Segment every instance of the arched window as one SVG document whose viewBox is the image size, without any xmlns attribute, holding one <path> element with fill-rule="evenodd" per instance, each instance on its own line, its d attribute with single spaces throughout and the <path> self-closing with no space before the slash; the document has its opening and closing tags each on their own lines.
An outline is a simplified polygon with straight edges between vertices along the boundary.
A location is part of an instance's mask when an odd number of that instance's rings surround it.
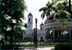
<svg viewBox="0 0 72 50">
<path fill-rule="evenodd" d="M 28 22 L 30 22 L 30 18 L 29 17 Z"/>
<path fill-rule="evenodd" d="M 41 29 L 42 31 L 42 26 Z"/>
</svg>

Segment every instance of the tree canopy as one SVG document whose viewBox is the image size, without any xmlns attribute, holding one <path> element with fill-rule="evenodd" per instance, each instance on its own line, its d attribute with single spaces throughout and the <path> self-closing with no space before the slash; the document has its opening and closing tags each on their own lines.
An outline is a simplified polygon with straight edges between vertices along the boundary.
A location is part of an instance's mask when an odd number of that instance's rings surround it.
<svg viewBox="0 0 72 50">
<path fill-rule="evenodd" d="M 9 23 L 16 23 L 18 24 L 22 22 L 21 18 L 25 19 L 24 18 L 24 11 L 26 8 L 26 6 L 24 0 L 3 0 L 1 1 L 0 1 L 2 6 L 1 7 L 2 16 L 1 16 L 3 19 L 3 25 L 5 29 L 11 26 L 12 24 Z M 13 25 L 14 25 L 15 24 L 13 24 Z"/>
<path fill-rule="evenodd" d="M 69 11 L 69 2 L 66 0 L 52 0 L 54 1 L 50 3 L 50 2 L 47 3 L 45 7 L 40 8 L 39 11 L 43 11 L 43 13 L 41 15 L 42 19 L 43 18 L 46 16 L 53 15 L 54 16 L 56 14 L 61 17 L 64 18 L 67 16 L 70 16 L 71 14 Z M 72 12 L 72 9 L 71 10 Z"/>
<path fill-rule="evenodd" d="M 14 27 L 18 25 L 22 24 L 22 20 L 20 19 L 24 19 L 24 12 L 26 9 L 25 1 L 23 0 L 1 0 L 0 3 L 0 33 L 2 33 L 2 31 L 7 39 L 7 35 L 11 35 L 12 39 L 13 37 L 12 38 L 13 34 L 14 33 L 15 33 Z M 16 33 L 18 33 L 17 31 Z"/>
</svg>

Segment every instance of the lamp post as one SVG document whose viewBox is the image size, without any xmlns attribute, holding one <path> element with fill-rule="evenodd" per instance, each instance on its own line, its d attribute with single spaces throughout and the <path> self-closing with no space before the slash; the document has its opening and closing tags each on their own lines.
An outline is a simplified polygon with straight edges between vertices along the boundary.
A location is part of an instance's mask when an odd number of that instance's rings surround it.
<svg viewBox="0 0 72 50">
<path fill-rule="evenodd" d="M 0 50 L 1 50 L 1 47 L 2 35 L 0 35 Z"/>
<path fill-rule="evenodd" d="M 71 8 L 71 0 L 69 0 L 69 11 L 72 15 Z M 69 34 L 69 38 L 71 41 L 71 31 L 69 26 L 70 33 Z"/>
<path fill-rule="evenodd" d="M 71 0 L 69 0 L 69 11 L 71 14 Z"/>
<path fill-rule="evenodd" d="M 36 48 L 37 46 L 37 18 L 35 19 L 36 27 L 34 31 L 34 43 Z"/>
<path fill-rule="evenodd" d="M 0 50 L 2 50 L 2 44 L 1 46 L 2 42 L 2 36 L 3 30 L 3 26 L 2 23 L 3 25 L 2 20 L 2 11 L 1 13 L 2 9 L 1 11 L 2 7 L 1 9 L 2 5 L 2 0 L 0 0 Z"/>
</svg>

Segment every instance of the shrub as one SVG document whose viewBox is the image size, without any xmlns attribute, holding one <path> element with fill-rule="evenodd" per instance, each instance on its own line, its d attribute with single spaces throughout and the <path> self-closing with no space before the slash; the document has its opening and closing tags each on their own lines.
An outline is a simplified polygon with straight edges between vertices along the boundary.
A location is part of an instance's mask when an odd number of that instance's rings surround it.
<svg viewBox="0 0 72 50">
<path fill-rule="evenodd" d="M 56 43 L 55 46 L 55 50 L 72 50 L 72 43 L 68 42 L 64 42 L 62 43 Z"/>
<path fill-rule="evenodd" d="M 52 49 L 50 50 L 54 50 L 56 49 Z"/>
</svg>

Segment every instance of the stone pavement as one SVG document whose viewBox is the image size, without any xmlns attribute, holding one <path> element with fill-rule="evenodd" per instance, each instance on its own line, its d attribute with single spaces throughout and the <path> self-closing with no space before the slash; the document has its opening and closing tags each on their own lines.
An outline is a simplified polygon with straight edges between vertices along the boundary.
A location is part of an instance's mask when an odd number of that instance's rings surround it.
<svg viewBox="0 0 72 50">
<path fill-rule="evenodd" d="M 50 50 L 54 48 L 53 46 L 40 46 L 36 48 L 37 47 L 24 47 L 14 46 L 12 49 L 8 46 L 4 46 L 2 50 Z"/>
<path fill-rule="evenodd" d="M 30 47 L 25 47 L 21 49 L 17 49 L 20 50 L 50 50 L 54 48 L 55 47 L 40 47 L 36 48 Z M 14 50 L 15 50 L 15 49 L 14 48 Z"/>
<path fill-rule="evenodd" d="M 50 50 L 54 48 L 55 47 L 45 47 L 41 48 L 38 48 L 38 50 Z"/>
</svg>

